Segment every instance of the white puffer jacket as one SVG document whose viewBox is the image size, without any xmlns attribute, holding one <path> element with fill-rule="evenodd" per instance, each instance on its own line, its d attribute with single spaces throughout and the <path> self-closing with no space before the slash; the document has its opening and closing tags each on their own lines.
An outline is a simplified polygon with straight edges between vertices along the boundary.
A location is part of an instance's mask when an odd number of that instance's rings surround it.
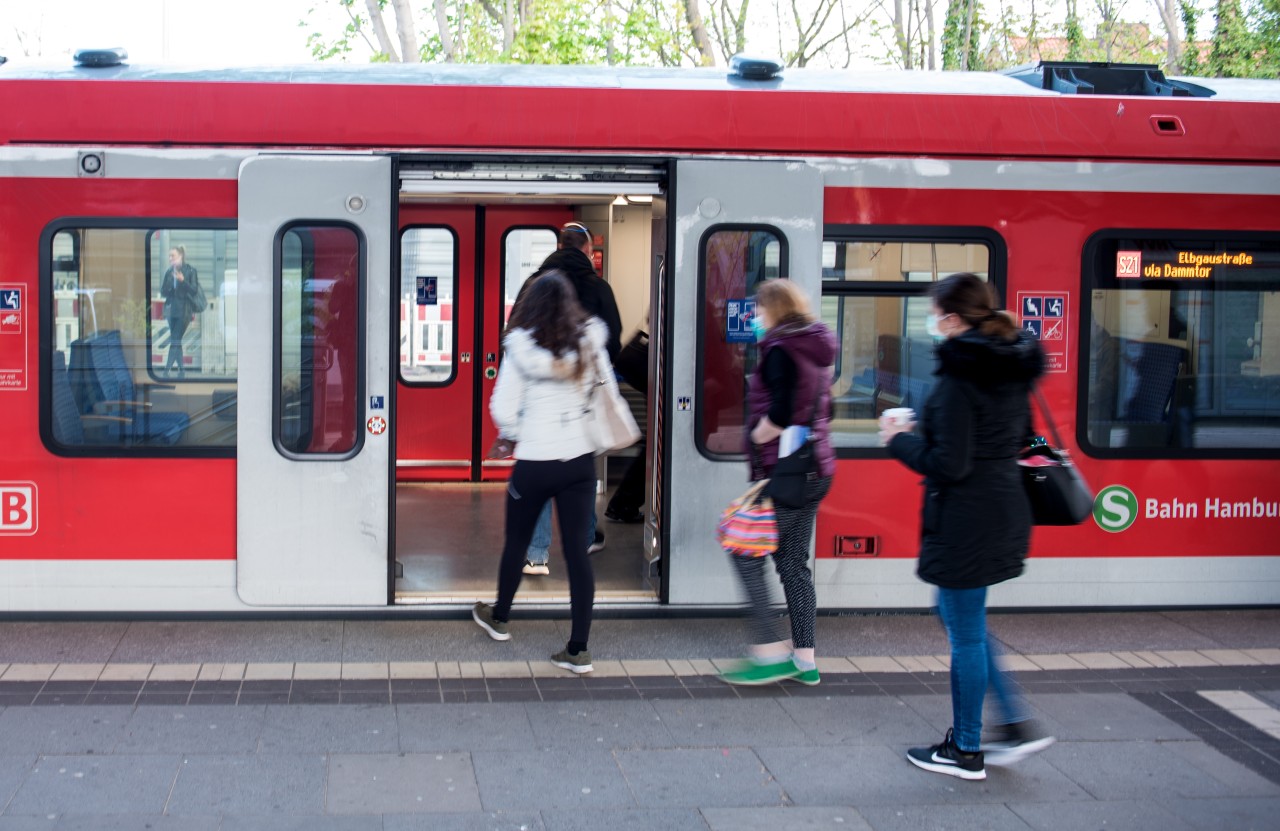
<svg viewBox="0 0 1280 831">
<path fill-rule="evenodd" d="M 518 460 L 567 460 L 595 452 L 586 432 L 584 421 L 588 392 L 597 375 L 596 365 L 605 369 L 610 365 L 605 349 L 608 333 L 606 326 L 597 318 L 588 319 L 582 344 L 591 354 L 580 378 L 576 378 L 577 352 L 571 352 L 559 358 L 537 344 L 528 330 L 514 329 L 505 336 L 503 361 L 490 403 L 491 416 L 501 436 L 516 442 L 514 457 Z"/>
</svg>

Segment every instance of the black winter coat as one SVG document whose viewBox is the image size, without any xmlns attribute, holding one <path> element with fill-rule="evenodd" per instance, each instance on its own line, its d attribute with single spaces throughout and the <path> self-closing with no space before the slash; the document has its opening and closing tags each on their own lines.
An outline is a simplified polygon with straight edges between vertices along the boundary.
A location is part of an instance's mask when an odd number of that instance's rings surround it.
<svg viewBox="0 0 1280 831">
<path fill-rule="evenodd" d="M 970 330 L 939 345 L 938 381 L 925 404 L 916 432 L 896 434 L 889 445 L 890 454 L 924 477 L 921 542 L 917 573 L 923 581 L 946 588 L 961 589 L 985 587 L 1020 575 L 1030 540 L 1031 514 L 1016 461 L 1030 434 L 1029 386 L 1043 371 L 1044 358 L 1038 342 L 1022 332 L 1012 343 Z"/>
<path fill-rule="evenodd" d="M 599 318 L 609 330 L 606 348 L 611 362 L 616 360 L 621 350 L 621 321 L 615 298 L 610 285 L 597 274 L 589 258 L 580 249 L 562 248 L 549 255 L 538 269 L 524 284 L 516 300 L 517 305 L 528 286 L 538 277 L 552 269 L 558 270 L 564 274 L 576 290 L 579 302 L 588 314 Z"/>
</svg>

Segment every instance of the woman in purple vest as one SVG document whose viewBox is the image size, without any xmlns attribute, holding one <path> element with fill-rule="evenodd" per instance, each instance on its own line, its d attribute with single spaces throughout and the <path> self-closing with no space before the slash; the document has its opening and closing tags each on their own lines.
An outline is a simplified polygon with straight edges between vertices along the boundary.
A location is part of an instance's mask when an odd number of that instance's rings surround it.
<svg viewBox="0 0 1280 831">
<path fill-rule="evenodd" d="M 829 438 L 830 388 L 837 343 L 833 333 L 811 313 L 807 297 L 799 287 L 784 278 L 761 283 L 756 295 L 756 315 L 751 321 L 758 343 L 758 362 L 749 384 L 745 447 L 751 460 L 750 480 L 768 479 L 779 458 L 779 440 L 786 428 L 793 426 L 809 428 L 819 470 L 808 477 L 803 508 L 776 507 L 780 543 L 772 558 L 784 589 L 791 625 L 791 641 L 781 637 L 764 580 L 764 558 L 732 557 L 749 601 L 753 640 L 748 659 L 720 677 L 729 684 L 758 685 L 790 678 L 812 686 L 820 681 L 815 661 L 816 594 L 807 561 L 817 508 L 831 487 L 835 458 Z"/>
</svg>

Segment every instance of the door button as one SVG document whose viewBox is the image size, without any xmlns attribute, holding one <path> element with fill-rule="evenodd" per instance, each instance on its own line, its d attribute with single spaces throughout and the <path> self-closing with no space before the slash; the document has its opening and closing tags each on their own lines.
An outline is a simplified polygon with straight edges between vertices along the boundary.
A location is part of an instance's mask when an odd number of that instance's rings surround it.
<svg viewBox="0 0 1280 831">
<path fill-rule="evenodd" d="M 485 368 L 484 373 L 486 379 L 491 380 L 495 379 L 497 376 L 497 369 L 491 366 Z"/>
</svg>

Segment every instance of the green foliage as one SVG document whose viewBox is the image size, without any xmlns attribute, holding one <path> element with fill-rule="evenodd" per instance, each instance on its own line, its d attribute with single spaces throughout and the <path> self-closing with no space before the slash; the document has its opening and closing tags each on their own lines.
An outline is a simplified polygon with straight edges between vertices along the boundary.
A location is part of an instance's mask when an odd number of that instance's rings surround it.
<svg viewBox="0 0 1280 831">
<path fill-rule="evenodd" d="M 1218 0 L 1217 17 L 1212 47 L 1208 61 L 1208 72 L 1214 77 L 1251 77 L 1254 73 L 1253 53 L 1255 49 L 1255 37 L 1246 24 L 1239 0 Z"/>
<path fill-rule="evenodd" d="M 942 49 L 942 69 L 947 70 L 978 70 L 984 68 L 981 44 L 988 26 L 982 17 L 983 10 L 979 0 L 950 0 L 943 28 L 941 43 Z M 966 24 L 970 27 L 968 35 L 968 49 L 966 54 Z"/>
<path fill-rule="evenodd" d="M 1252 17 L 1256 36 L 1255 50 L 1256 68 L 1256 77 L 1271 78 L 1280 78 L 1280 0 L 1260 0 L 1255 9 Z"/>
<path fill-rule="evenodd" d="M 1194 0 L 1179 0 L 1180 13 L 1183 25 L 1183 53 L 1181 57 L 1181 72 L 1186 75 L 1196 75 L 1200 69 L 1200 62 L 1199 47 L 1197 43 L 1197 29 L 1202 12 L 1194 4 Z"/>
</svg>

